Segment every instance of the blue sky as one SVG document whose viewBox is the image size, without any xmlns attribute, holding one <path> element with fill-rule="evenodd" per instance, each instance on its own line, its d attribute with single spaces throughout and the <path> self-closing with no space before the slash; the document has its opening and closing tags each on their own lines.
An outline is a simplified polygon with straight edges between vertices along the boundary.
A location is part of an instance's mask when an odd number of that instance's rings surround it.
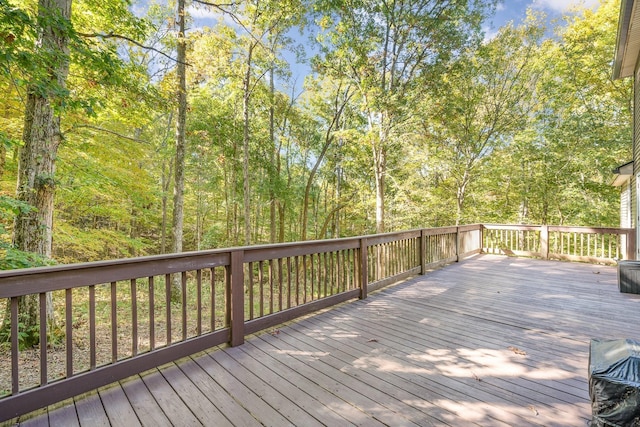
<svg viewBox="0 0 640 427">
<path fill-rule="evenodd" d="M 512 21 L 517 24 L 522 21 L 526 14 L 526 10 L 530 7 L 534 9 L 543 11 L 551 18 L 559 17 L 565 12 L 576 6 L 595 7 L 600 4 L 600 0 L 508 0 L 504 0 L 498 4 L 495 16 L 493 20 L 494 27 L 498 28 L 510 21 Z"/>
</svg>

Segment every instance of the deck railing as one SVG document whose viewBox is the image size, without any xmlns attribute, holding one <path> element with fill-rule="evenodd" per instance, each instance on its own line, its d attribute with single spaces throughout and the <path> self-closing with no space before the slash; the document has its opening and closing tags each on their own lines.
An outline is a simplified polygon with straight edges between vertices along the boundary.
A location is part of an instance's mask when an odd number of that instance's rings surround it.
<svg viewBox="0 0 640 427">
<path fill-rule="evenodd" d="M 0 343 L 0 362 L 6 367 L 0 371 L 0 422 L 220 344 L 241 345 L 246 336 L 323 308 L 357 298 L 366 298 L 368 292 L 409 277 L 480 252 L 544 255 L 544 228 L 470 225 L 466 226 L 427 229 L 343 239 L 245 247 L 90 263 L 0 272 L 0 312 L 8 314 L 12 334 L 9 343 Z M 583 260 L 593 260 L 628 252 L 633 236 L 628 230 L 609 230 L 595 235 L 627 237 L 607 237 L 595 244 L 595 238 L 586 238 L 589 245 Z M 38 317 L 40 344 L 37 349 L 21 349 L 20 343 L 24 327 L 20 321 L 21 299 L 29 296 L 39 301 Z M 576 251 L 576 245 L 585 239 L 560 237 L 557 244 L 548 240 L 558 255 Z M 576 232 L 547 227 L 548 232 Z M 50 310 L 55 314 L 51 323 L 47 314 Z"/>
<path fill-rule="evenodd" d="M 613 264 L 622 259 L 635 259 L 635 229 L 579 227 L 503 225 L 483 225 L 483 253 L 538 257 L 541 258 L 594 263 Z"/>
</svg>

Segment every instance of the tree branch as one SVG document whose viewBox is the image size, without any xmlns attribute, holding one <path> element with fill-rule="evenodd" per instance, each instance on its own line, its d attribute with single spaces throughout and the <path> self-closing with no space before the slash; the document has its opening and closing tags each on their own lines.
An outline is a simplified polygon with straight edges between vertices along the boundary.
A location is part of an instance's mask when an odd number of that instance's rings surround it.
<svg viewBox="0 0 640 427">
<path fill-rule="evenodd" d="M 83 125 L 77 125 L 72 127 L 69 131 L 70 133 L 74 129 L 85 128 L 103 132 L 111 134 L 121 138 L 141 143 L 150 144 L 148 141 L 133 137 L 129 136 L 104 128 L 91 125 L 85 124 Z"/>
<path fill-rule="evenodd" d="M 222 13 L 227 15 L 239 26 L 253 39 L 257 42 L 255 43 L 262 45 L 261 39 L 255 36 L 251 30 L 246 26 L 236 14 L 224 8 L 224 6 L 235 6 L 235 3 L 221 4 L 217 4 L 202 0 L 192 0 L 195 2 L 206 6 L 210 6 L 218 10 Z"/>
<path fill-rule="evenodd" d="M 140 43 L 129 37 L 117 34 L 112 33 L 105 34 L 95 33 L 91 34 L 85 33 L 76 33 L 83 37 L 96 37 L 104 39 L 115 38 L 127 41 L 143 49 L 148 50 L 154 51 L 171 60 L 177 63 L 181 62 L 162 51 L 153 47 L 144 45 Z M 185 62 L 184 65 L 189 66 L 191 65 Z"/>
</svg>

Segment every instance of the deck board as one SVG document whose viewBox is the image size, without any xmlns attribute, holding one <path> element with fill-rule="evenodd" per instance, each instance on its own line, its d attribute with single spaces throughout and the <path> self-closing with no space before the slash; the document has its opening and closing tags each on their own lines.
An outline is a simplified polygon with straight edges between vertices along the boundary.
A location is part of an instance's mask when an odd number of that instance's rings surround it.
<svg viewBox="0 0 640 427">
<path fill-rule="evenodd" d="M 144 427 L 161 427 L 170 426 L 171 424 L 164 412 L 152 395 L 143 381 L 137 376 L 121 382 L 121 386 L 133 410 Z"/>
<path fill-rule="evenodd" d="M 78 396 L 74 399 L 78 418 L 81 426 L 90 426 L 101 427 L 110 425 L 108 418 L 99 396 L 97 393 L 86 393 L 86 394 Z"/>
<path fill-rule="evenodd" d="M 586 426 L 591 417 L 587 379 L 588 350 L 590 338 L 640 338 L 640 296 L 618 293 L 615 267 L 481 255 L 370 294 L 367 299 L 344 304 L 247 339 L 242 347 L 213 349 L 126 380 L 22 419 L 23 425 L 54 425 L 64 421 L 81 425 L 233 425 L 238 426 L 281 425 L 520 426 Z"/>
<path fill-rule="evenodd" d="M 151 419 L 147 413 L 143 412 L 137 413 L 129 401 L 121 385 L 119 383 L 109 387 L 104 387 L 98 390 L 99 395 L 102 402 L 111 425 L 123 424 L 123 420 L 126 420 L 127 425 L 133 427 L 141 426 L 139 417 L 146 421 L 145 426 L 151 424 L 147 421 Z M 136 381 L 135 376 L 130 382 Z M 161 426 L 164 424 L 156 424 Z"/>
</svg>

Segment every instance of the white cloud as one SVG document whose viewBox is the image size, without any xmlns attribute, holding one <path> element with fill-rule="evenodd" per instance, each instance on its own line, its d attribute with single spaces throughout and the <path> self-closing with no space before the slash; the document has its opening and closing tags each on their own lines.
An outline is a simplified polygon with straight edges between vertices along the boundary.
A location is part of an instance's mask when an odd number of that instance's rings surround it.
<svg viewBox="0 0 640 427">
<path fill-rule="evenodd" d="M 556 12 L 564 12 L 568 10 L 574 6 L 581 6 L 589 8 L 593 8 L 600 4 L 600 0 L 533 0 L 531 4 L 533 8 L 542 9 L 552 10 Z"/>
<path fill-rule="evenodd" d="M 506 8 L 503 2 L 499 2 L 501 3 L 498 3 L 496 7 L 496 11 L 501 12 L 499 11 L 504 11 Z"/>
<path fill-rule="evenodd" d="M 498 29 L 493 28 L 489 27 L 483 27 L 484 37 L 484 41 L 485 43 L 493 39 L 497 36 L 498 32 Z"/>
</svg>

